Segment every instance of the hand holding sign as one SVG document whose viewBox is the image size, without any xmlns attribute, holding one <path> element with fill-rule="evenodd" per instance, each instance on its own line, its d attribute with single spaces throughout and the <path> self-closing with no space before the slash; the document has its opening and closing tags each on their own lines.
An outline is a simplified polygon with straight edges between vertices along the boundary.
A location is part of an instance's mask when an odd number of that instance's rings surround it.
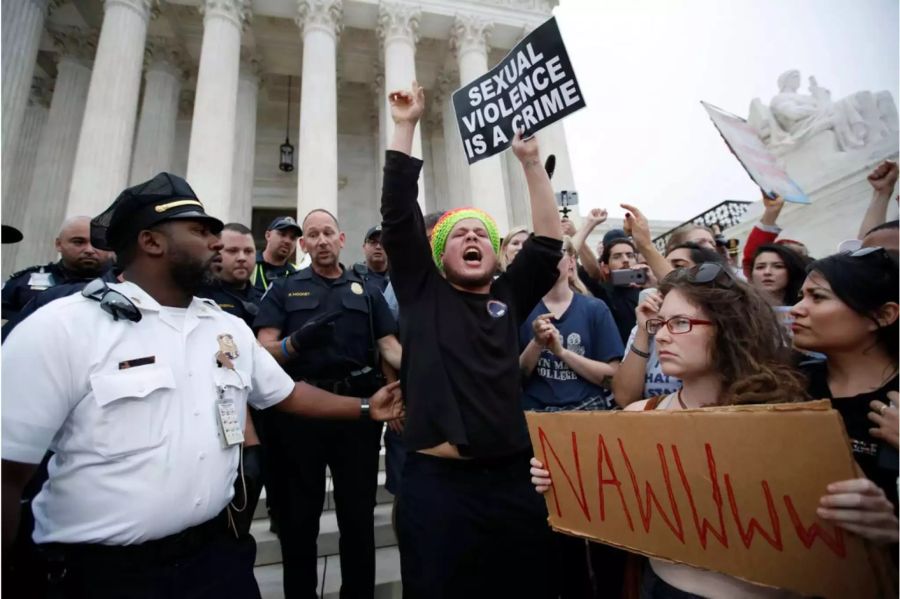
<svg viewBox="0 0 900 599">
<path fill-rule="evenodd" d="M 391 115 L 394 123 L 410 123 L 414 125 L 418 122 L 424 111 L 425 105 L 425 100 L 424 89 L 416 81 L 412 81 L 411 90 L 398 90 L 394 91 L 389 94 L 389 100 L 391 108 Z"/>
<path fill-rule="evenodd" d="M 898 522 L 891 503 L 886 497 L 884 491 L 870 480 L 862 478 L 831 483 L 827 487 L 828 493 L 820 499 L 820 506 L 817 510 L 818 516 L 833 523 L 870 541 L 881 544 L 898 543 Z"/>
<path fill-rule="evenodd" d="M 531 162 L 537 161 L 540 165 L 539 145 L 536 138 L 532 137 L 527 139 L 523 139 L 521 129 L 515 133 L 512 144 L 513 151 L 515 155 L 523 165 L 527 166 Z"/>
</svg>

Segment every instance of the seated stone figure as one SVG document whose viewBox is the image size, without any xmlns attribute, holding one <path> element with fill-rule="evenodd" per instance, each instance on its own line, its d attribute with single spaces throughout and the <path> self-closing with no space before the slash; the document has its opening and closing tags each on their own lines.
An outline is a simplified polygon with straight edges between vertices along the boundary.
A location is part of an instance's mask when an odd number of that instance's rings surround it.
<svg viewBox="0 0 900 599">
<path fill-rule="evenodd" d="M 854 150 L 876 142 L 888 136 L 897 134 L 897 112 L 889 93 L 883 92 L 876 95 L 866 91 L 856 93 L 836 102 L 832 101 L 830 91 L 818 85 L 814 77 L 809 78 L 809 94 L 799 94 L 800 80 L 800 71 L 790 69 L 778 78 L 779 93 L 775 95 L 767 108 L 758 98 L 752 101 L 748 120 L 757 130 L 763 140 L 777 153 L 782 153 L 823 131 L 832 131 L 838 151 Z"/>
</svg>

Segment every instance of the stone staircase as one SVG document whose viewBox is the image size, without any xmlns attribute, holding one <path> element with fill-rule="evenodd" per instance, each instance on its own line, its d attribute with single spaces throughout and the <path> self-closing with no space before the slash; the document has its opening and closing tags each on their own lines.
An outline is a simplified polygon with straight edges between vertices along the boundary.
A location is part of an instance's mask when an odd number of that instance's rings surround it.
<svg viewBox="0 0 900 599">
<path fill-rule="evenodd" d="M 383 447 L 379 462 L 378 486 L 374 516 L 376 555 L 375 599 L 398 599 L 402 596 L 400 578 L 400 562 L 396 539 L 391 524 L 392 495 L 385 489 L 384 452 Z M 263 599 L 283 599 L 281 551 L 278 537 L 268 529 L 270 525 L 266 507 L 265 489 L 263 491 L 254 516 L 251 531 L 257 543 L 255 574 Z M 338 599 L 341 581 L 340 563 L 338 549 L 339 533 L 334 509 L 332 479 L 329 472 L 326 478 L 327 490 L 317 545 L 318 551 L 318 573 L 320 595 L 325 598 Z"/>
</svg>

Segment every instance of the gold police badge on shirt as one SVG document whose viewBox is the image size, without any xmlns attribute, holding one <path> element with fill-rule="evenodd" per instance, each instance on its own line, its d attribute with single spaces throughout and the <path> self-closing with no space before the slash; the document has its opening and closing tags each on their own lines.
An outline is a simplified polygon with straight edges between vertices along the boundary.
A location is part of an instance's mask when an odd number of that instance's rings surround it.
<svg viewBox="0 0 900 599">
<path fill-rule="evenodd" d="M 362 295 L 363 293 L 363 287 L 358 282 L 354 282 L 352 283 L 351 284 L 351 290 L 354 294 L 358 295 Z"/>
<path fill-rule="evenodd" d="M 217 362 L 222 365 L 233 370 L 234 366 L 232 360 L 236 359 L 239 355 L 238 349 L 232 335 L 228 334 L 218 334 L 217 339 L 219 350 L 216 356 Z"/>
</svg>

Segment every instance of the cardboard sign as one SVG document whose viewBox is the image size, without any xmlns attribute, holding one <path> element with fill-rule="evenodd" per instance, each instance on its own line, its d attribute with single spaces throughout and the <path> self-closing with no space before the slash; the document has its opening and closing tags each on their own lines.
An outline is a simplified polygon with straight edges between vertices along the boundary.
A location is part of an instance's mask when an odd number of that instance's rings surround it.
<svg viewBox="0 0 900 599">
<path fill-rule="evenodd" d="M 747 172 L 752 180 L 763 190 L 770 195 L 777 193 L 787 201 L 798 203 L 810 203 L 809 198 L 778 163 L 776 158 L 760 139 L 756 131 L 746 120 L 722 110 L 710 104 L 700 101 L 731 151 Z"/>
<path fill-rule="evenodd" d="M 510 146 L 516 130 L 522 129 L 527 136 L 585 106 L 585 104 L 555 19 L 551 18 L 518 43 L 497 66 L 479 78 L 454 92 L 452 100 L 464 149 L 469 164 L 499 153 Z"/>
<path fill-rule="evenodd" d="M 646 555 L 716 571 L 761 584 L 820 597 L 878 597 L 891 587 L 880 567 L 880 553 L 862 539 L 818 518 L 815 511 L 828 483 L 858 477 L 840 415 L 826 401 L 679 411 L 526 413 L 535 454 L 550 471 L 554 486 L 546 495 L 550 523 L 555 530 L 600 541 Z"/>
</svg>

